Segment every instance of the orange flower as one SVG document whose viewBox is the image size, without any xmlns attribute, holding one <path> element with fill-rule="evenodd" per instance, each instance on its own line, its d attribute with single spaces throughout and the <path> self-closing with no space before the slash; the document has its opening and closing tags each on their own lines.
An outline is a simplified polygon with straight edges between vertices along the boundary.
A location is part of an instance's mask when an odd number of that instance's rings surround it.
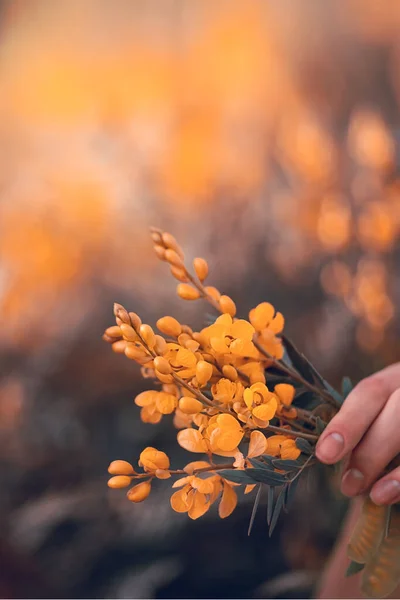
<svg viewBox="0 0 400 600">
<path fill-rule="evenodd" d="M 275 415 L 277 410 L 278 404 L 277 398 L 273 393 L 269 391 L 265 384 L 258 382 L 253 384 L 250 388 L 246 388 L 243 395 L 244 401 L 246 405 L 256 419 L 264 423 L 268 423 Z"/>
<path fill-rule="evenodd" d="M 164 452 L 160 451 L 155 448 L 151 447 L 147 447 L 141 452 L 139 460 L 139 465 L 143 467 L 146 472 L 154 472 L 160 469 L 164 470 L 168 470 L 170 466 L 170 461 L 168 457 Z"/>
<path fill-rule="evenodd" d="M 281 333 L 284 327 L 284 318 L 282 314 L 278 312 L 275 315 L 275 308 L 269 303 L 263 302 L 251 310 L 249 314 L 249 318 L 250 322 L 258 333 L 260 342 L 267 352 L 278 359 L 282 358 L 283 354 L 283 348 L 282 341 L 275 336 L 280 333 Z"/>
<path fill-rule="evenodd" d="M 177 512 L 187 513 L 191 519 L 196 519 L 205 514 L 216 500 L 222 491 L 222 495 L 219 507 L 219 514 L 220 518 L 226 518 L 232 513 L 237 504 L 237 496 L 231 484 L 216 474 L 202 478 L 195 475 L 190 475 L 179 480 L 173 484 L 173 488 L 181 488 L 171 496 L 171 506 Z"/>
<path fill-rule="evenodd" d="M 270 455 L 284 459 L 297 459 L 301 452 L 296 446 L 295 440 L 284 435 L 274 435 L 268 438 L 268 443 L 266 451 L 266 454 Z"/>
<path fill-rule="evenodd" d="M 178 400 L 175 395 L 163 391 L 159 392 L 155 390 L 151 390 L 140 393 L 135 399 L 135 404 L 141 407 L 141 418 L 143 422 L 158 423 L 161 419 L 163 414 L 171 414 L 178 407 Z"/>
<path fill-rule="evenodd" d="M 211 418 L 205 432 L 205 436 L 209 442 L 210 448 L 213 453 L 224 456 L 233 456 L 237 451 L 237 447 L 244 435 L 244 431 L 236 418 L 231 415 L 225 414 L 218 414 Z"/>
<path fill-rule="evenodd" d="M 233 321 L 231 316 L 226 313 L 217 318 L 214 324 L 203 329 L 200 333 L 200 339 L 203 347 L 209 348 L 218 354 L 231 354 L 235 357 L 247 357 L 258 358 L 258 353 L 252 341 L 255 330 L 253 326 L 247 321 L 241 319 Z"/>
<path fill-rule="evenodd" d="M 188 513 L 189 517 L 194 520 L 200 517 L 208 511 L 211 505 L 211 495 L 213 495 L 215 483 L 213 477 L 203 479 L 194 475 L 190 475 L 177 481 L 173 484 L 173 488 L 179 487 L 183 488 L 173 494 L 170 501 L 173 509 L 177 512 Z"/>
<path fill-rule="evenodd" d="M 211 391 L 213 396 L 213 399 L 224 404 L 228 404 L 241 400 L 244 388 L 240 382 L 233 382 L 225 378 L 221 378 L 218 382 L 212 385 Z"/>
<path fill-rule="evenodd" d="M 296 440 L 290 439 L 289 439 L 282 442 L 280 451 L 282 460 L 283 459 L 290 459 L 295 460 L 300 456 L 301 452 L 296 446 L 295 441 Z"/>
</svg>

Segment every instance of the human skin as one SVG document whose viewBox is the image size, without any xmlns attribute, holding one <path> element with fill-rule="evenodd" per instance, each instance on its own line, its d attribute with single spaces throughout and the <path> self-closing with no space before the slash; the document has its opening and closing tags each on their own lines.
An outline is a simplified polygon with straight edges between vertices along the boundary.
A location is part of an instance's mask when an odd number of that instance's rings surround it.
<svg viewBox="0 0 400 600">
<path fill-rule="evenodd" d="M 345 574 L 349 561 L 347 557 L 347 545 L 361 510 L 362 495 L 369 494 L 374 503 L 388 505 L 400 502 L 400 466 L 387 468 L 391 460 L 395 463 L 400 451 L 400 363 L 397 363 L 361 381 L 348 396 L 343 406 L 326 428 L 317 445 L 316 454 L 319 460 L 327 464 L 333 464 L 344 459 L 345 467 L 340 489 L 344 495 L 355 498 L 349 511 L 343 528 L 321 581 L 317 598 L 362 598 L 360 587 L 361 574 L 346 578 Z M 399 586 L 388 598 L 400 598 Z"/>
</svg>

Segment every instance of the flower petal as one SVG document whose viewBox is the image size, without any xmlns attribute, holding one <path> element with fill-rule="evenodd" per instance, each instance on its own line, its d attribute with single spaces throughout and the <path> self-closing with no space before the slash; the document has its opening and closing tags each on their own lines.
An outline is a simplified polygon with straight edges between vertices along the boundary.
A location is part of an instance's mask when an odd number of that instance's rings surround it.
<svg viewBox="0 0 400 600">
<path fill-rule="evenodd" d="M 255 332 L 254 327 L 247 321 L 243 319 L 237 319 L 232 325 L 230 329 L 230 335 L 235 339 L 239 338 L 244 341 L 251 341 Z"/>
<path fill-rule="evenodd" d="M 294 398 L 295 394 L 295 387 L 289 384 L 282 383 L 275 386 L 274 390 L 280 401 L 286 406 L 290 406 Z"/>
<path fill-rule="evenodd" d="M 203 515 L 209 510 L 210 506 L 210 501 L 206 499 L 206 495 L 196 490 L 195 492 L 192 505 L 189 510 L 188 514 L 191 519 L 195 520 Z"/>
<path fill-rule="evenodd" d="M 252 431 L 250 436 L 250 440 L 247 457 L 252 458 L 259 456 L 265 453 L 268 443 L 267 439 L 262 432 L 258 431 Z"/>
<path fill-rule="evenodd" d="M 173 494 L 170 499 L 171 506 L 173 510 L 180 513 L 184 513 L 188 511 L 187 493 L 185 495 L 185 488 L 182 488 Z"/>
<path fill-rule="evenodd" d="M 156 406 L 158 411 L 163 414 L 171 414 L 176 408 L 178 403 L 178 399 L 174 395 L 163 392 L 159 392 L 156 396 Z"/>
<path fill-rule="evenodd" d="M 253 414 L 259 419 L 263 421 L 269 421 L 275 416 L 277 408 L 277 401 L 275 397 L 272 397 L 269 401 L 258 406 L 253 409 Z"/>
<path fill-rule="evenodd" d="M 237 494 L 229 484 L 224 480 L 224 487 L 222 496 L 221 501 L 219 505 L 219 510 L 218 510 L 220 518 L 225 518 L 229 516 L 233 512 L 236 507 L 237 503 Z"/>
<path fill-rule="evenodd" d="M 178 432 L 177 436 L 177 440 L 179 445 L 190 452 L 200 453 L 204 453 L 208 450 L 201 434 L 198 430 L 192 428 L 188 428 Z"/>
</svg>

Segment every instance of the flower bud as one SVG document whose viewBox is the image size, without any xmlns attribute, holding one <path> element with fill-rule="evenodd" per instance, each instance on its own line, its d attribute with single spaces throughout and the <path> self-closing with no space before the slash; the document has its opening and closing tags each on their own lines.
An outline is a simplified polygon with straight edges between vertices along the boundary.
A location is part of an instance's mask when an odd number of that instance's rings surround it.
<svg viewBox="0 0 400 600">
<path fill-rule="evenodd" d="M 154 366 L 156 370 L 157 371 L 165 375 L 169 375 L 172 371 L 172 368 L 168 361 L 165 358 L 158 356 L 154 359 Z"/>
<path fill-rule="evenodd" d="M 236 368 L 231 365 L 223 365 L 222 370 L 224 377 L 234 382 L 238 379 L 238 374 Z"/>
<path fill-rule="evenodd" d="M 204 360 L 200 360 L 196 366 L 196 378 L 199 385 L 202 386 L 206 384 L 212 376 L 213 370 L 213 366 Z"/>
<path fill-rule="evenodd" d="M 205 292 L 212 298 L 218 302 L 221 296 L 221 295 L 218 289 L 213 286 L 206 286 L 205 288 Z"/>
<path fill-rule="evenodd" d="M 160 355 L 164 354 L 165 351 L 166 353 L 167 348 L 167 344 L 164 338 L 156 333 L 155 337 L 156 341 L 154 348 L 155 352 Z"/>
<path fill-rule="evenodd" d="M 143 347 L 139 347 L 135 344 L 131 342 L 126 342 L 125 354 L 129 359 L 136 360 L 142 359 L 146 357 L 147 356 L 144 348 Z M 150 359 L 151 361 L 151 357 L 149 357 Z"/>
<path fill-rule="evenodd" d="M 134 329 L 129 325 L 123 323 L 120 327 L 120 329 L 125 340 L 131 342 L 138 341 L 138 336 Z"/>
<path fill-rule="evenodd" d="M 113 477 L 109 479 L 108 483 L 108 487 L 109 487 L 113 489 L 119 489 L 127 487 L 131 484 L 131 477 L 124 475 L 119 475 Z"/>
<path fill-rule="evenodd" d="M 182 259 L 175 250 L 171 249 L 167 249 L 165 252 L 165 260 L 171 264 L 172 265 L 179 268 L 184 268 L 184 264 Z"/>
<path fill-rule="evenodd" d="M 127 343 L 125 340 L 118 340 L 112 344 L 112 349 L 115 353 L 120 354 L 124 354 L 125 352 L 126 347 Z"/>
<path fill-rule="evenodd" d="M 207 261 L 205 259 L 201 258 L 195 258 L 193 262 L 193 265 L 197 276 L 202 283 L 206 278 L 208 274 L 208 270 L 209 270 Z"/>
<path fill-rule="evenodd" d="M 183 261 L 184 255 L 181 247 L 178 243 L 173 235 L 167 232 L 163 232 L 165 233 L 162 233 L 162 240 L 165 246 L 170 249 L 174 250 L 182 259 Z"/>
<path fill-rule="evenodd" d="M 122 336 L 122 333 L 120 327 L 116 326 L 111 326 L 106 329 L 105 332 L 106 335 L 112 338 L 117 338 Z"/>
<path fill-rule="evenodd" d="M 173 337 L 177 337 L 181 334 L 182 328 L 179 322 L 175 318 L 168 316 L 166 316 L 159 319 L 156 324 L 158 329 L 164 334 Z"/>
<path fill-rule="evenodd" d="M 203 408 L 203 404 L 198 400 L 190 397 L 184 396 L 179 401 L 179 409 L 185 414 L 196 414 L 200 412 Z"/>
<path fill-rule="evenodd" d="M 177 287 L 177 292 L 178 296 L 185 300 L 194 300 L 199 299 L 200 295 L 199 291 L 190 285 L 185 283 L 180 283 Z"/>
<path fill-rule="evenodd" d="M 155 335 L 153 330 L 150 326 L 146 324 L 142 324 L 139 329 L 139 332 L 142 338 L 147 345 L 150 349 L 154 348 L 156 341 Z"/>
<path fill-rule="evenodd" d="M 132 466 L 129 462 L 122 460 L 114 460 L 109 464 L 108 472 L 112 475 L 133 475 L 135 472 Z"/>
<path fill-rule="evenodd" d="M 226 295 L 222 295 L 219 300 L 219 305 L 222 312 L 228 314 L 232 317 L 234 317 L 236 313 L 236 306 L 234 302 L 230 297 Z"/>
<path fill-rule="evenodd" d="M 162 246 L 157 244 L 154 246 L 154 250 L 157 256 L 160 260 L 166 261 L 166 249 Z"/>
<path fill-rule="evenodd" d="M 170 268 L 171 273 L 175 279 L 176 278 L 179 281 L 183 282 L 187 282 L 189 281 L 185 270 L 181 268 L 171 265 Z"/>
<path fill-rule="evenodd" d="M 129 317 L 133 328 L 137 331 L 142 323 L 141 319 L 140 318 L 137 314 L 133 312 L 129 312 Z"/>
<path fill-rule="evenodd" d="M 136 485 L 130 489 L 127 493 L 127 497 L 131 502 L 138 503 L 144 501 L 149 495 L 151 491 L 151 483 L 147 480 Z"/>
</svg>

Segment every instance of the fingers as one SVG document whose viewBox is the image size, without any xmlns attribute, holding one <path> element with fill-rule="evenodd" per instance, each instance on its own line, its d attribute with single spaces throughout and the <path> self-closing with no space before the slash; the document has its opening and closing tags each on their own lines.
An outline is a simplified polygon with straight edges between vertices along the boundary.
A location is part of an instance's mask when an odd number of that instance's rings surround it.
<svg viewBox="0 0 400 600">
<path fill-rule="evenodd" d="M 338 413 L 330 422 L 319 439 L 316 449 L 316 455 L 318 459 L 327 464 L 332 464 L 340 460 L 347 454 L 353 450 L 381 411 L 390 396 L 391 388 L 386 378 L 378 374 L 361 381 L 349 395 Z"/>
<path fill-rule="evenodd" d="M 370 494 L 371 500 L 376 504 L 384 504 L 386 505 L 393 504 L 400 501 L 400 466 L 387 475 L 383 477 L 373 485 Z"/>
<path fill-rule="evenodd" d="M 377 479 L 390 462 L 400 452 L 400 437 L 399 433 L 400 417 L 400 388 L 392 394 L 382 410 L 365 435 L 350 456 L 346 471 L 343 477 L 341 489 L 345 495 L 354 496 L 368 489 Z"/>
</svg>

